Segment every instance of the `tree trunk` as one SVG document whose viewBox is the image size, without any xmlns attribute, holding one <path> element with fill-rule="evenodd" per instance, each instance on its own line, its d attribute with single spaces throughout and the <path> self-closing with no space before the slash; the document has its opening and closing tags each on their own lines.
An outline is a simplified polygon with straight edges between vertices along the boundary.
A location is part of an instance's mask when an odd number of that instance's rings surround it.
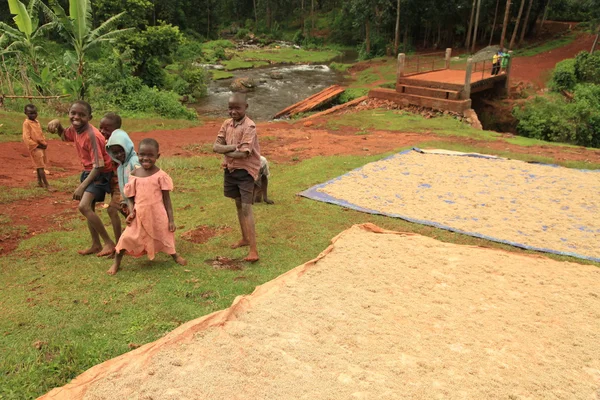
<svg viewBox="0 0 600 400">
<path fill-rule="evenodd" d="M 509 50 L 512 50 L 513 47 L 517 36 L 519 25 L 520 27 L 520 22 L 524 8 L 525 0 L 521 0 L 521 4 L 519 10 L 516 22 L 511 39 L 509 46 Z"/>
<path fill-rule="evenodd" d="M 508 24 L 510 17 L 510 12 L 511 0 L 507 0 L 504 18 L 503 25 L 500 42 L 500 48 L 503 49 L 504 47 L 505 36 L 506 34 Z"/>
<path fill-rule="evenodd" d="M 475 21 L 475 25 L 473 35 L 471 53 L 474 53 L 477 41 L 478 26 L 479 22 L 481 4 L 481 0 L 477 0 L 477 8 Z"/>
<path fill-rule="evenodd" d="M 470 46 L 472 34 L 473 21 L 474 19 L 476 4 L 476 0 L 473 0 L 472 8 L 468 28 L 466 40 L 465 47 L 468 50 Z"/>
<path fill-rule="evenodd" d="M 370 21 L 367 19 L 365 22 L 365 32 L 366 37 L 365 39 L 366 51 L 367 55 L 370 55 L 371 51 L 370 38 Z"/>
<path fill-rule="evenodd" d="M 257 6 L 256 1 L 257 0 L 253 0 L 254 15 L 255 19 L 255 28 L 254 26 L 255 33 L 258 26 Z"/>
<path fill-rule="evenodd" d="M 525 35 L 528 28 L 528 26 L 530 14 L 534 0 L 530 0 L 523 24 L 523 25 L 518 45 L 521 46 L 524 40 Z"/>
<path fill-rule="evenodd" d="M 403 52 L 405 53 L 407 52 L 408 44 L 408 23 L 405 27 L 404 33 L 403 44 Z"/>
<path fill-rule="evenodd" d="M 305 0 L 301 0 L 301 9 L 302 27 L 302 32 L 303 36 L 306 36 L 306 31 L 305 12 Z M 255 2 L 257 1 L 255 0 L 254 0 Z"/>
<path fill-rule="evenodd" d="M 546 20 L 549 9 L 549 8 L 551 1 L 552 0 L 548 0 L 546 5 L 542 20 L 540 26 L 540 33 Z"/>
<path fill-rule="evenodd" d="M 496 25 L 497 17 L 499 6 L 500 0 L 497 0 L 495 11 L 492 28 L 489 42 L 489 46 L 491 46 L 493 39 L 495 31 Z"/>
<path fill-rule="evenodd" d="M 596 36 L 590 52 L 590 54 L 593 54 L 594 52 L 599 39 L 600 33 L 599 31 Z"/>
<path fill-rule="evenodd" d="M 210 15 L 211 12 L 210 7 L 210 0 L 208 0 L 207 3 L 207 35 L 206 37 L 209 41 L 210 39 L 210 28 L 211 24 Z"/>
<path fill-rule="evenodd" d="M 314 0 L 311 0 L 311 35 L 315 28 L 314 11 Z"/>
<path fill-rule="evenodd" d="M 270 32 L 271 28 L 271 13 L 270 0 L 267 0 L 266 3 L 266 8 L 267 28 Z"/>
<path fill-rule="evenodd" d="M 396 21 L 395 30 L 394 51 L 394 56 L 398 55 L 399 40 L 400 34 L 400 6 L 401 0 L 397 0 L 397 6 Z"/>
</svg>

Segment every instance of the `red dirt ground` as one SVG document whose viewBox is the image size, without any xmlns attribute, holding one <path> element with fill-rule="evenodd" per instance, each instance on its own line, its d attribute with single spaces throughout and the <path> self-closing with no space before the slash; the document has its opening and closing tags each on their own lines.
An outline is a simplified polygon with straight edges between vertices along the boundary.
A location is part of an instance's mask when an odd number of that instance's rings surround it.
<svg viewBox="0 0 600 400">
<path fill-rule="evenodd" d="M 511 74 L 511 83 L 516 84 L 520 81 L 526 82 L 531 82 L 541 88 L 545 86 L 545 83 L 549 77 L 552 70 L 558 62 L 568 58 L 572 58 L 580 52 L 585 50 L 588 51 L 591 49 L 594 39 L 593 35 L 582 33 L 576 40 L 566 46 L 542 53 L 532 57 L 516 57 L 513 62 Z"/>
</svg>

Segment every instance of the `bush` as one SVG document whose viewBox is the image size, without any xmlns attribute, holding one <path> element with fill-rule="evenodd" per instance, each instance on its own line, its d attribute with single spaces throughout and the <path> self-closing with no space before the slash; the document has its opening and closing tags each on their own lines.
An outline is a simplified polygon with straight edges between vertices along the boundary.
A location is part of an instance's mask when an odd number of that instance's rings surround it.
<svg viewBox="0 0 600 400">
<path fill-rule="evenodd" d="M 568 103 L 562 96 L 555 94 L 537 97 L 521 108 L 517 107 L 512 111 L 519 122 L 517 128 L 520 135 L 549 141 L 564 142 L 585 146 L 600 147 L 600 85 L 590 84 L 577 84 L 574 89 L 574 100 Z"/>
<path fill-rule="evenodd" d="M 551 84 L 551 88 L 556 91 L 571 90 L 576 86 L 577 80 L 575 73 L 575 59 L 566 59 L 556 64 L 552 77 Z"/>
<path fill-rule="evenodd" d="M 176 54 L 176 59 L 186 61 L 198 62 L 202 60 L 204 53 L 202 47 L 202 43 L 196 41 L 192 41 L 186 40 L 179 48 Z"/>
<path fill-rule="evenodd" d="M 346 103 L 363 96 L 367 95 L 369 89 L 363 88 L 351 88 L 347 89 L 339 96 L 338 101 L 341 104 Z"/>
<path fill-rule="evenodd" d="M 560 95 L 550 95 L 546 96 L 539 96 L 526 104 L 522 109 L 517 106 L 513 111 L 514 116 L 519 120 L 517 128 L 519 134 L 525 136 L 547 141 L 572 143 L 575 139 L 576 135 L 574 124 L 570 122 L 571 117 L 566 103 Z"/>
<path fill-rule="evenodd" d="M 293 37 L 292 42 L 298 45 L 302 44 L 305 38 L 302 30 L 300 29 L 298 30 L 297 30 Z"/>
<path fill-rule="evenodd" d="M 236 38 L 240 40 L 247 40 L 249 36 L 250 31 L 248 29 L 244 28 L 240 28 L 237 32 L 236 34 Z"/>
<path fill-rule="evenodd" d="M 586 52 L 582 52 L 577 55 L 575 59 L 574 72 L 576 77 L 579 82 L 587 82 L 589 83 L 600 84 L 600 52 L 596 52 L 592 54 Z"/>
<path fill-rule="evenodd" d="M 366 47 L 366 40 L 362 42 L 358 50 L 359 56 L 359 60 L 365 60 L 373 58 L 385 56 L 386 52 L 387 43 L 386 39 L 380 36 L 376 35 L 372 35 L 370 43 L 370 52 L 367 52 Z"/>
</svg>

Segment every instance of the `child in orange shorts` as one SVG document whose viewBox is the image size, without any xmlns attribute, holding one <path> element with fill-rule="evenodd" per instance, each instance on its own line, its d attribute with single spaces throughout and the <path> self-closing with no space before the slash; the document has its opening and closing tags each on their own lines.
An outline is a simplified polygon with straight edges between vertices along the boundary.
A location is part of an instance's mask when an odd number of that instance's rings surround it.
<svg viewBox="0 0 600 400">
<path fill-rule="evenodd" d="M 38 186 L 51 190 L 49 183 L 48 183 L 45 170 L 48 162 L 46 154 L 47 144 L 45 136 L 42 130 L 41 125 L 37 119 L 38 113 L 36 106 L 32 104 L 27 104 L 24 109 L 24 112 L 27 117 L 23 124 L 23 140 L 28 149 L 36 171 L 38 182 Z"/>
</svg>

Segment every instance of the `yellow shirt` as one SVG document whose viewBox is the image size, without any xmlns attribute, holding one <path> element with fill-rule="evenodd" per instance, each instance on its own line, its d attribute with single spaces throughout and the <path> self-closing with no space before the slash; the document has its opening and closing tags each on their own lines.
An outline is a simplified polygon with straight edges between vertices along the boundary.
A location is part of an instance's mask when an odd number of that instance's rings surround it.
<svg viewBox="0 0 600 400">
<path fill-rule="evenodd" d="M 495 65 L 498 61 L 498 56 L 499 55 L 495 54 L 493 56 L 493 62 Z"/>
<path fill-rule="evenodd" d="M 28 119 L 26 119 L 23 124 L 23 140 L 29 151 L 33 151 L 40 145 L 47 145 L 46 139 L 41 127 L 41 125 L 38 120 L 33 121 Z"/>
</svg>

